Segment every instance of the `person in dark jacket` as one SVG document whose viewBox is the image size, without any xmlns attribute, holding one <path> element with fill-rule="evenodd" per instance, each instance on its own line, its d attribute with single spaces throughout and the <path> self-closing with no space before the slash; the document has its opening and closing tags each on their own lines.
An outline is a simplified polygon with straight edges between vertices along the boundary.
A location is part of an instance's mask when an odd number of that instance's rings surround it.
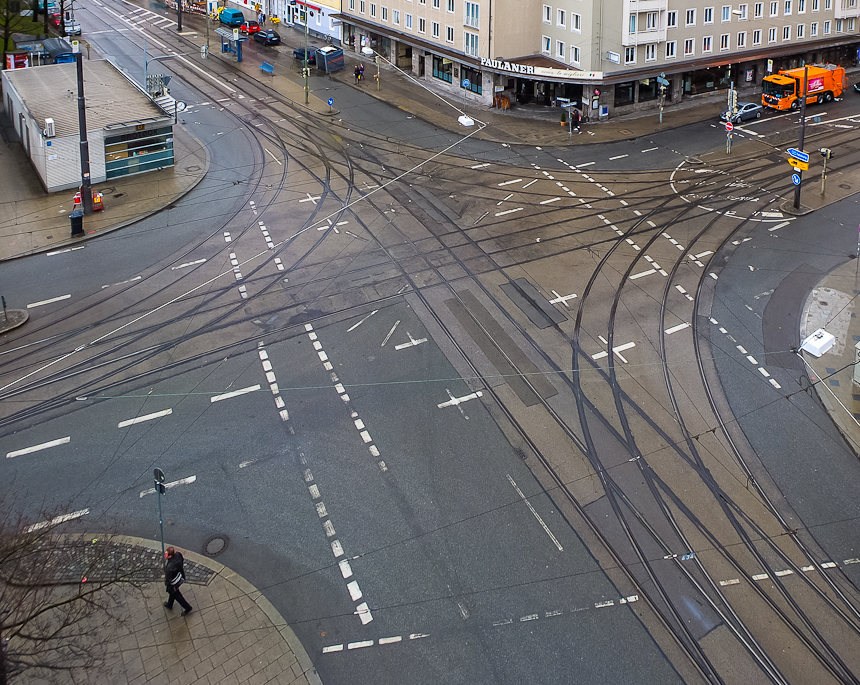
<svg viewBox="0 0 860 685">
<path fill-rule="evenodd" d="M 168 601 L 164 603 L 164 608 L 172 609 L 175 600 L 183 609 L 180 615 L 185 616 L 191 612 L 193 608 L 182 595 L 179 588 L 185 579 L 184 572 L 184 556 L 173 547 L 168 547 L 165 553 L 166 562 L 164 567 L 165 573 L 165 583 L 168 595 Z"/>
</svg>

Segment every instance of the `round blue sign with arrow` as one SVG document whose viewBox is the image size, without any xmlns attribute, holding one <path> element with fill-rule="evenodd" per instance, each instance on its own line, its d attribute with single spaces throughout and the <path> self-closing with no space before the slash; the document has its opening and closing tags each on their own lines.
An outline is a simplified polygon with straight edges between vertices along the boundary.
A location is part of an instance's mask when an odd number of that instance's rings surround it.
<svg viewBox="0 0 860 685">
<path fill-rule="evenodd" d="M 470 86 L 471 85 L 469 80 L 468 79 L 464 79 L 462 83 L 463 88 L 469 88 Z"/>
<path fill-rule="evenodd" d="M 329 98 L 328 101 L 328 105 L 331 106 L 334 104 L 334 98 Z"/>
<path fill-rule="evenodd" d="M 793 174 L 791 178 L 794 185 L 800 185 L 801 181 L 801 177 L 797 174 Z"/>
</svg>

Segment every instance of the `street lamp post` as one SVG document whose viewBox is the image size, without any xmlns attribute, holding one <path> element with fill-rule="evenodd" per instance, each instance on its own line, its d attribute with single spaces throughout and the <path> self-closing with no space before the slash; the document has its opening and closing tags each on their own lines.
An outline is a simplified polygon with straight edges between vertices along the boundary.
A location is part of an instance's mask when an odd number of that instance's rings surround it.
<svg viewBox="0 0 860 685">
<path fill-rule="evenodd" d="M 308 36 L 310 11 L 306 3 L 304 6 L 305 10 L 304 12 L 305 28 L 304 63 L 303 73 L 304 77 L 305 105 L 308 105 L 309 101 L 309 78 L 308 55 Z"/>
<path fill-rule="evenodd" d="M 92 215 L 93 209 L 89 152 L 87 135 L 86 110 L 84 95 L 84 86 L 82 53 L 78 52 L 75 54 L 77 73 L 78 100 L 79 135 L 80 139 L 80 158 L 82 182 L 81 187 L 81 202 L 84 215 Z"/>
</svg>

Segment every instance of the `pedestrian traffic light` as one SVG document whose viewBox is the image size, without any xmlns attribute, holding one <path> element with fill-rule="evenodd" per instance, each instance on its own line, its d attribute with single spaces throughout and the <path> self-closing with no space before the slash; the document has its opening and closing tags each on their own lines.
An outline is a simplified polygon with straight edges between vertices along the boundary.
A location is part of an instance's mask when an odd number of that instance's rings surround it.
<svg viewBox="0 0 860 685">
<path fill-rule="evenodd" d="M 834 157 L 832 150 L 828 148 L 821 148 L 819 151 L 824 158 L 827 159 L 833 159 Z"/>
</svg>

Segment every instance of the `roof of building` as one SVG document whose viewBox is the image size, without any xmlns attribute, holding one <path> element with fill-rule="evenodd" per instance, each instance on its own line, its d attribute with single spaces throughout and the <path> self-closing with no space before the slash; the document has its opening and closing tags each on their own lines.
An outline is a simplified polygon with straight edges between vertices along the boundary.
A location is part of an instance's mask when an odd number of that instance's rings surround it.
<svg viewBox="0 0 860 685">
<path fill-rule="evenodd" d="M 170 117 L 110 63 L 103 60 L 84 61 L 84 93 L 86 105 L 87 129 L 91 131 L 161 121 L 173 121 Z M 35 120 L 43 127 L 45 118 L 51 118 L 55 121 L 56 132 L 59 137 L 77 134 L 78 126 L 77 76 L 75 63 L 59 64 L 4 71 L 3 75 L 17 91 Z"/>
</svg>

